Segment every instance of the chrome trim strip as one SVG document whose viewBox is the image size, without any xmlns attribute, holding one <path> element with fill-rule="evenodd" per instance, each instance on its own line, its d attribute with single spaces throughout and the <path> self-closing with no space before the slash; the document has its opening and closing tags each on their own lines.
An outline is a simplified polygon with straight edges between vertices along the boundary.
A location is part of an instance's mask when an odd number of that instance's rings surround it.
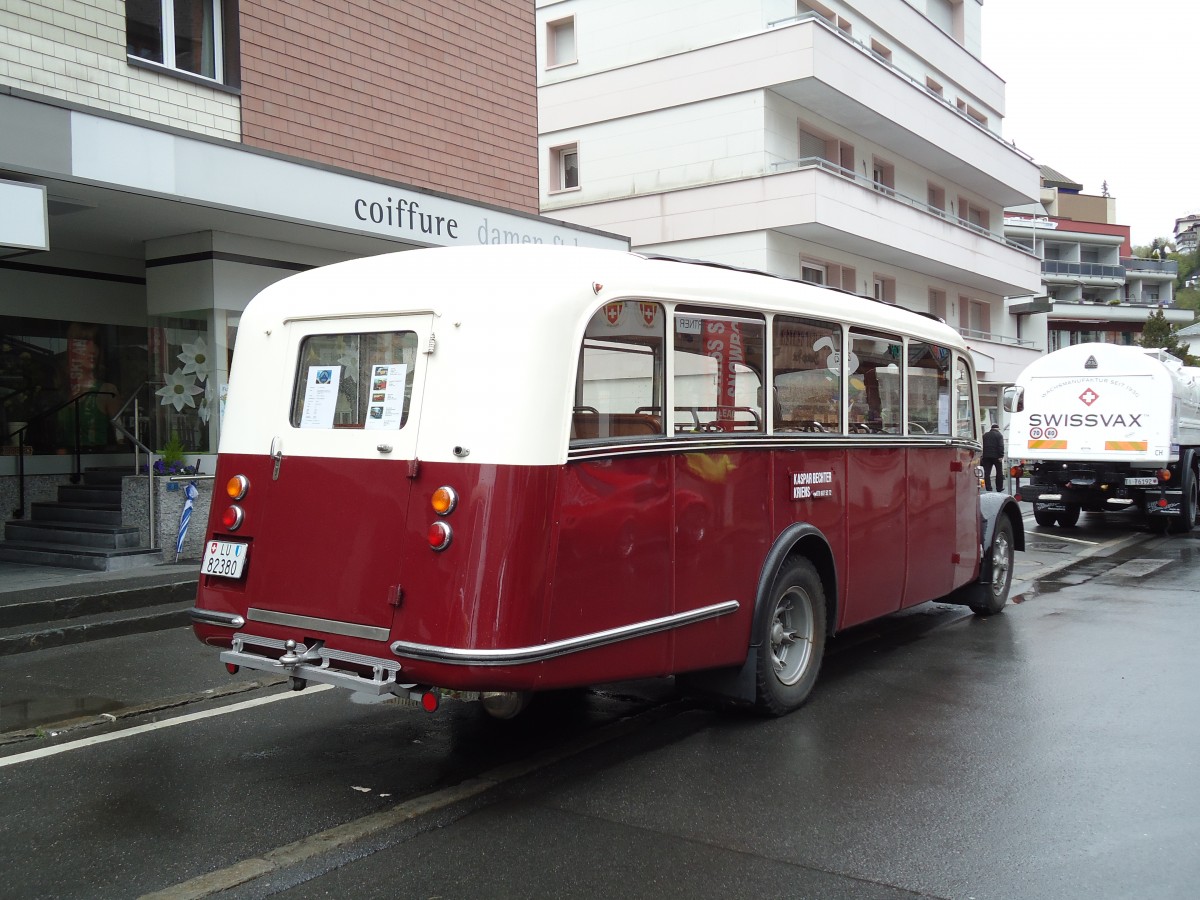
<svg viewBox="0 0 1200 900">
<path fill-rule="evenodd" d="M 331 634 L 385 641 L 391 636 L 388 628 L 379 627 L 279 612 L 254 608 L 247 610 L 247 618 L 252 621 L 285 626 L 315 630 Z"/>
<path fill-rule="evenodd" d="M 784 434 L 759 435 L 752 439 L 740 438 L 712 438 L 698 437 L 683 439 L 670 438 L 623 442 L 574 444 L 568 448 L 567 461 L 603 458 L 637 454 L 690 453 L 749 451 L 816 449 L 835 450 L 897 448 L 926 449 L 930 450 L 950 447 L 980 453 L 980 443 L 969 440 L 942 435 L 930 437 L 886 435 L 856 437 L 851 435 Z"/>
<path fill-rule="evenodd" d="M 737 600 L 729 600 L 724 602 L 680 613 L 540 645 L 520 648 L 488 649 L 455 648 L 421 644 L 398 640 L 391 644 L 391 651 L 399 657 L 457 665 L 492 666 L 533 663 L 689 625 L 734 612 L 741 607 Z"/>
<path fill-rule="evenodd" d="M 239 615 L 194 607 L 188 610 L 188 614 L 191 620 L 196 623 L 214 625 L 232 628 L 241 628 L 245 623 L 245 619 Z"/>
</svg>

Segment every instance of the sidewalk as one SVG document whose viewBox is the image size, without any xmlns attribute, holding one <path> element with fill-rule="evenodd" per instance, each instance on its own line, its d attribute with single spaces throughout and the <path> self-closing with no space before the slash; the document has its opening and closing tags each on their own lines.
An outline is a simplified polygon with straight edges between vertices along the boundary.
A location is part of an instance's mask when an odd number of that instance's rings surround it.
<svg viewBox="0 0 1200 900">
<path fill-rule="evenodd" d="M 112 572 L 101 572 L 0 562 L 0 655 L 4 655 L 100 638 L 187 624 L 186 610 L 193 605 L 198 577 L 198 559 Z"/>
</svg>

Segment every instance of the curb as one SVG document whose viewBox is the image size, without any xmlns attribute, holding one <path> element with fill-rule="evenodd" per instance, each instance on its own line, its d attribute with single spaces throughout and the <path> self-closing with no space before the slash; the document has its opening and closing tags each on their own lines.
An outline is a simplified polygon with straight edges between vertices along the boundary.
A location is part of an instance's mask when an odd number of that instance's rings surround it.
<svg viewBox="0 0 1200 900">
<path fill-rule="evenodd" d="M 165 610 L 137 616 L 124 616 L 122 610 L 98 615 L 91 621 L 68 620 L 62 623 L 43 622 L 41 629 L 0 635 L 0 656 L 29 652 L 107 638 L 161 630 L 191 624 L 187 612 L 194 600 L 190 597 L 185 601 L 176 601 Z"/>
</svg>

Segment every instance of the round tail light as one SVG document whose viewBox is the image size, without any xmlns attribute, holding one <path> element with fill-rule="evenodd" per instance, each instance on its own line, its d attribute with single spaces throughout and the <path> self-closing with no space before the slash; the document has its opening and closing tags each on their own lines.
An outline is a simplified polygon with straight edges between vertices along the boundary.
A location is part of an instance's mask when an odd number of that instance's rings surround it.
<svg viewBox="0 0 1200 900">
<path fill-rule="evenodd" d="M 244 512 L 241 507 L 234 505 L 230 505 L 223 513 L 221 518 L 222 524 L 228 531 L 235 531 L 242 526 L 244 518 Z"/>
<path fill-rule="evenodd" d="M 451 528 L 447 523 L 440 521 L 436 521 L 430 525 L 427 535 L 428 542 L 431 548 L 436 551 L 443 551 L 450 545 L 453 535 Z"/>
<path fill-rule="evenodd" d="M 243 475 L 235 475 L 229 479 L 226 485 L 226 491 L 229 498 L 236 501 L 242 499 L 247 493 L 249 486 L 249 481 L 247 477 Z"/>
<path fill-rule="evenodd" d="M 458 501 L 458 496 L 455 490 L 448 486 L 440 486 L 433 494 L 431 498 L 431 505 L 435 513 L 441 516 L 449 515 L 456 508 Z"/>
</svg>

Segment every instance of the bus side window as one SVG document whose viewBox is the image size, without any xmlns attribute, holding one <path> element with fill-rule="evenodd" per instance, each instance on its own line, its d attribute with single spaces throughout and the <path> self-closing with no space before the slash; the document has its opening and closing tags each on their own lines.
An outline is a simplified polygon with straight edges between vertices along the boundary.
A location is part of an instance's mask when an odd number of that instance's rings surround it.
<svg viewBox="0 0 1200 900">
<path fill-rule="evenodd" d="M 763 321 L 738 314 L 724 314 L 704 308 L 678 307 L 674 319 L 674 432 L 681 435 L 719 432 L 766 433 L 762 374 L 764 360 L 765 326 Z"/>
<path fill-rule="evenodd" d="M 910 341 L 908 345 L 908 365 L 907 381 L 908 407 L 906 427 L 909 434 L 928 434 L 951 435 L 950 349 L 918 341 Z"/>
<path fill-rule="evenodd" d="M 840 327 L 831 323 L 779 316 L 774 318 L 772 382 L 774 389 L 774 426 L 775 431 L 825 432 L 836 433 L 841 431 L 841 365 L 843 338 Z"/>
<path fill-rule="evenodd" d="M 975 386 L 972 381 L 968 364 L 961 358 L 957 358 L 955 365 L 956 427 L 955 436 L 978 441 L 980 436 L 978 432 L 975 401 Z"/>
<path fill-rule="evenodd" d="M 901 434 L 903 424 L 901 420 L 902 404 L 901 388 L 903 376 L 903 342 L 898 336 L 869 335 L 851 332 L 851 352 L 847 364 L 849 432 L 861 434 Z"/>
<path fill-rule="evenodd" d="M 665 315 L 662 304 L 650 301 L 627 300 L 608 303 L 596 312 L 588 324 L 580 354 L 570 438 L 572 442 L 617 439 L 646 439 L 663 435 Z"/>
</svg>

